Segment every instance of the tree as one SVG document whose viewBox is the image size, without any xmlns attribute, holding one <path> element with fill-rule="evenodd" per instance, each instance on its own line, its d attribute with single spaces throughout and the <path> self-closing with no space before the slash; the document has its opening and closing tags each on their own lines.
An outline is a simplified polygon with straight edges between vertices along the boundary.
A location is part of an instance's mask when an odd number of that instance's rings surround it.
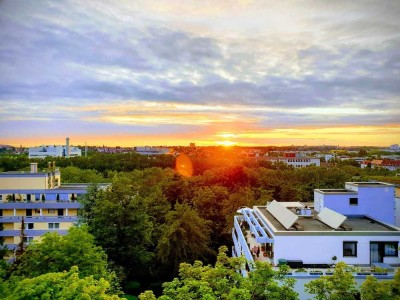
<svg viewBox="0 0 400 300">
<path fill-rule="evenodd" d="M 284 275 L 287 270 L 274 271 L 270 265 L 265 263 L 257 263 L 257 268 L 250 273 L 248 277 L 242 277 L 240 272 L 244 267 L 245 262 L 243 258 L 230 258 L 226 255 L 227 247 L 221 247 L 214 267 L 209 265 L 205 266 L 201 261 L 195 261 L 193 265 L 186 263 L 181 263 L 179 270 L 179 277 L 163 284 L 163 294 L 158 300 L 187 299 L 221 299 L 238 300 L 273 299 L 283 299 L 288 300 L 297 299 L 298 295 L 294 292 L 293 287 L 294 281 L 286 279 Z M 139 296 L 139 300 L 155 300 L 156 298 L 151 291 L 147 291 Z"/>
<path fill-rule="evenodd" d="M 12 275 L 28 278 L 39 276 L 51 272 L 60 272 L 68 270 L 73 266 L 79 266 L 81 277 L 92 276 L 97 280 L 104 278 L 112 284 L 114 290 L 118 290 L 118 283 L 115 274 L 107 269 L 107 259 L 106 255 L 102 249 L 94 244 L 94 238 L 88 231 L 86 227 L 79 228 L 77 227 L 72 227 L 66 236 L 60 236 L 57 232 L 45 234 L 41 242 L 30 244 L 25 251 L 20 257 L 18 263 L 12 266 Z"/>
<path fill-rule="evenodd" d="M 360 288 L 361 296 L 363 300 L 373 300 L 377 299 L 384 300 L 389 300 L 394 298 L 391 292 L 390 285 L 388 282 L 379 282 L 376 278 L 372 276 L 368 276 L 364 282 L 362 284 Z"/>
<path fill-rule="evenodd" d="M 363 148 L 359 150 L 358 155 L 358 156 L 363 157 L 367 156 L 368 155 L 368 151 L 364 148 Z"/>
<path fill-rule="evenodd" d="M 37 299 L 44 299 L 53 300 L 60 299 L 97 300 L 114 300 L 121 299 L 116 295 L 110 294 L 110 283 L 103 278 L 97 280 L 90 276 L 83 277 L 78 271 L 78 267 L 74 266 L 68 272 L 48 273 L 32 278 L 27 278 L 19 281 L 6 299 L 14 300 Z"/>
<path fill-rule="evenodd" d="M 384 300 L 396 299 L 400 299 L 400 269 L 397 269 L 393 280 L 378 281 L 375 277 L 369 275 L 366 279 L 362 284 L 360 288 L 361 296 L 362 300 L 373 300 L 377 299 Z"/>
<path fill-rule="evenodd" d="M 102 174 L 95 170 L 87 169 L 84 170 L 74 166 L 69 166 L 61 170 L 62 174 L 62 178 L 63 182 L 68 183 L 84 183 L 88 182 L 93 183 L 101 183 L 109 181 L 102 175 Z"/>
<path fill-rule="evenodd" d="M 320 300 L 347 300 L 355 299 L 356 290 L 354 276 L 350 272 L 346 272 L 346 264 L 343 262 L 339 262 L 335 267 L 334 272 L 332 276 L 323 276 L 306 284 L 305 285 L 306 291 L 312 294 L 316 294 L 315 299 Z"/>
<path fill-rule="evenodd" d="M 142 272 L 147 269 L 148 264 L 151 260 L 153 255 L 149 248 L 152 243 L 153 224 L 149 215 L 146 210 L 147 206 L 145 199 L 132 186 L 132 182 L 129 174 L 119 174 L 114 177 L 111 188 L 105 191 L 102 191 L 95 187 L 91 188 L 82 201 L 83 205 L 83 222 L 88 224 L 90 231 L 94 236 L 98 245 L 100 245 L 106 252 L 110 260 L 121 266 L 125 267 L 130 266 L 124 270 L 129 274 L 137 276 L 138 271 Z"/>
<path fill-rule="evenodd" d="M 25 223 L 24 218 L 23 216 L 21 220 L 20 235 L 20 240 L 17 246 L 17 248 L 15 252 L 16 258 L 16 263 L 20 263 L 20 259 L 23 254 L 24 254 L 26 246 L 25 245 L 25 237 L 26 239 L 25 230 Z"/>
<path fill-rule="evenodd" d="M 175 210 L 169 212 L 166 217 L 166 223 L 162 232 L 157 248 L 158 256 L 162 263 L 172 267 L 176 272 L 180 262 L 192 262 L 197 259 L 206 257 L 214 252 L 209 247 L 210 244 L 211 222 L 207 221 L 200 217 L 196 211 L 192 209 L 186 204 L 181 204 L 177 203 L 175 206 Z"/>
</svg>

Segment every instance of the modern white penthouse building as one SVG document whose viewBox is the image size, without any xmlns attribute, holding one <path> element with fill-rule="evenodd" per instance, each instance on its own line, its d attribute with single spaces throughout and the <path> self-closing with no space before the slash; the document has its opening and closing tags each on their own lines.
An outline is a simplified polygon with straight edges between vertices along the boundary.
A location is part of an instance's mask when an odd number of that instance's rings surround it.
<svg viewBox="0 0 400 300">
<path fill-rule="evenodd" d="M 307 207 L 298 202 L 291 202 L 281 203 L 274 200 L 265 206 L 256 206 L 252 208 L 243 208 L 239 210 L 240 214 L 234 217 L 234 227 L 232 231 L 234 246 L 232 252 L 233 256 L 239 256 L 244 255 L 249 262 L 255 259 L 250 249 L 257 247 L 265 249 L 261 254 L 267 257 L 273 264 L 278 264 L 281 259 L 298 266 L 309 265 L 330 265 L 334 262 L 333 257 L 352 265 L 368 265 L 377 263 L 396 264 L 400 263 L 398 248 L 400 241 L 400 229 L 394 226 L 394 213 L 395 205 L 394 186 L 383 183 L 347 182 L 344 189 L 314 190 L 314 206 Z"/>
</svg>

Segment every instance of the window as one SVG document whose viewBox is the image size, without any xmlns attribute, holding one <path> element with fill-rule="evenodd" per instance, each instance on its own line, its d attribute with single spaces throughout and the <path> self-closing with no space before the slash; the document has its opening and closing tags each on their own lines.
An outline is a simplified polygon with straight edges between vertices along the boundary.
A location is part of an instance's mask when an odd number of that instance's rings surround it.
<svg viewBox="0 0 400 300">
<path fill-rule="evenodd" d="M 59 229 L 59 227 L 60 223 L 48 223 L 48 228 L 51 229 Z"/>
<path fill-rule="evenodd" d="M 397 249 L 398 249 L 397 242 L 392 243 L 388 242 L 384 244 L 384 256 L 398 256 Z"/>
<path fill-rule="evenodd" d="M 352 205 L 357 206 L 358 204 L 358 198 L 349 198 L 349 204 Z"/>
<path fill-rule="evenodd" d="M 352 241 L 350 242 L 343 242 L 343 256 L 346 257 L 357 257 L 357 243 L 356 241 Z"/>
<path fill-rule="evenodd" d="M 25 229 L 34 229 L 34 223 L 25 223 Z"/>
<path fill-rule="evenodd" d="M 24 237 L 23 240 L 24 243 L 31 243 L 33 241 L 33 237 Z"/>
<path fill-rule="evenodd" d="M 48 213 L 55 213 L 55 209 L 48 209 Z"/>
</svg>

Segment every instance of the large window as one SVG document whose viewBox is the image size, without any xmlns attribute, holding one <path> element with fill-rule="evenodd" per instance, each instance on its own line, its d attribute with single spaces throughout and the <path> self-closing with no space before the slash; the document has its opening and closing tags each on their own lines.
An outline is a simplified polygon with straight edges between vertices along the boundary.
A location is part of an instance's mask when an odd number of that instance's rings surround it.
<svg viewBox="0 0 400 300">
<path fill-rule="evenodd" d="M 51 229 L 59 229 L 59 227 L 60 223 L 48 223 L 48 228 Z"/>
<path fill-rule="evenodd" d="M 384 256 L 398 256 L 398 249 L 397 247 L 398 243 L 392 243 L 388 242 L 384 244 Z"/>
<path fill-rule="evenodd" d="M 33 237 L 24 237 L 23 240 L 24 243 L 29 243 L 33 241 Z"/>
<path fill-rule="evenodd" d="M 349 204 L 355 206 L 359 205 L 358 204 L 358 198 L 349 198 Z"/>
<path fill-rule="evenodd" d="M 25 223 L 25 229 L 34 229 L 34 223 Z"/>
<path fill-rule="evenodd" d="M 346 257 L 357 257 L 357 242 L 355 241 L 349 241 L 347 242 L 343 242 L 343 256 Z"/>
</svg>

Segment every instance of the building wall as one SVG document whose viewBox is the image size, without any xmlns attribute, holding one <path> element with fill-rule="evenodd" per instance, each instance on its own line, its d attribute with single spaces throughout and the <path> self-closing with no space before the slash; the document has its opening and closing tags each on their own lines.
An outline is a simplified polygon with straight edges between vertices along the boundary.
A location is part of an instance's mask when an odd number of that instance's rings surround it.
<svg viewBox="0 0 400 300">
<path fill-rule="evenodd" d="M 318 158 L 297 157 L 296 157 L 267 157 L 266 160 L 274 163 L 277 162 L 282 162 L 295 168 L 300 168 L 309 166 L 313 165 L 320 166 L 320 159 Z"/>
<path fill-rule="evenodd" d="M 330 193 L 321 193 L 317 191 L 314 191 L 314 203 L 316 211 L 320 211 L 322 207 L 326 207 L 344 215 L 368 215 L 382 222 L 383 222 L 395 225 L 395 211 L 394 188 L 393 186 L 382 186 L 374 187 L 360 186 L 357 190 L 354 186 L 346 185 L 347 189 L 351 188 L 359 193 L 355 194 L 349 193 L 348 194 Z M 350 205 L 350 198 L 358 198 L 358 205 Z"/>
<path fill-rule="evenodd" d="M 278 264 L 278 259 L 297 260 L 301 260 L 306 264 L 328 264 L 333 263 L 332 258 L 334 256 L 338 257 L 336 262 L 343 261 L 348 264 L 370 264 L 370 241 L 400 242 L 400 236 L 380 236 L 379 234 L 374 236 L 323 236 L 319 235 L 315 236 L 275 236 L 273 248 L 274 254 L 274 264 Z M 357 241 L 357 257 L 343 257 L 343 241 Z M 395 263 L 400 263 L 399 257 L 386 257 L 383 261 L 395 261 Z"/>
<path fill-rule="evenodd" d="M 29 174 L 26 174 L 26 177 L 19 176 L 11 177 L 3 177 L 2 175 L 0 182 L 0 189 L 5 190 L 29 189 L 46 189 L 47 187 L 47 183 L 48 179 L 46 175 L 41 176 L 35 175 L 37 176 L 29 176 Z"/>
<path fill-rule="evenodd" d="M 395 226 L 400 227 L 400 198 L 396 197 L 395 200 Z"/>
</svg>

